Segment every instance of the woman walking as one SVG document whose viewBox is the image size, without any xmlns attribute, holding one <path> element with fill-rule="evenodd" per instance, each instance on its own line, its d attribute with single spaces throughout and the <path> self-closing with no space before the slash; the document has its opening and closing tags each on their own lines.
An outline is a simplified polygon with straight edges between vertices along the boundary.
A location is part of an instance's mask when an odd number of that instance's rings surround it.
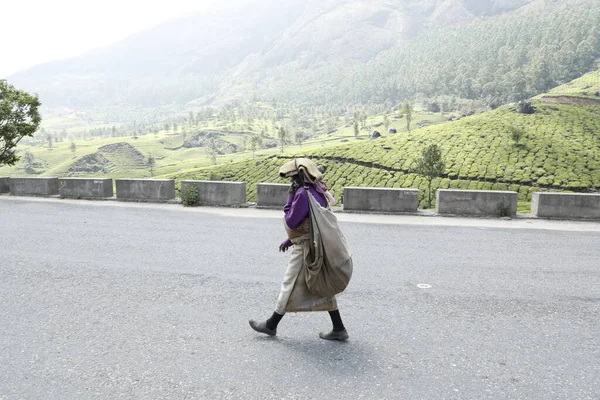
<svg viewBox="0 0 600 400">
<path fill-rule="evenodd" d="M 349 336 L 342 321 L 335 296 L 323 297 L 313 293 L 307 286 L 307 256 L 310 252 L 310 239 L 309 232 L 311 195 L 320 207 L 328 208 L 328 203 L 335 201 L 322 181 L 322 172 L 316 164 L 308 159 L 300 158 L 284 164 L 280 169 L 280 176 L 291 178 L 291 184 L 287 202 L 284 208 L 284 225 L 289 238 L 278 247 L 283 253 L 292 247 L 291 257 L 285 274 L 274 312 L 266 321 L 258 322 L 254 320 L 249 321 L 250 325 L 255 331 L 272 336 L 276 335 L 278 325 L 286 312 L 328 311 L 334 328 L 328 333 L 320 333 L 319 337 L 326 340 L 346 340 Z"/>
</svg>

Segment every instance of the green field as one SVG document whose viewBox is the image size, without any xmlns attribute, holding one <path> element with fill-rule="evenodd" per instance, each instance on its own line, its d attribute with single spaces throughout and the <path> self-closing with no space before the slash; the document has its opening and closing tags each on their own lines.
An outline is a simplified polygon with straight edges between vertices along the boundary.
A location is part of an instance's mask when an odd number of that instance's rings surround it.
<svg viewBox="0 0 600 400">
<path fill-rule="evenodd" d="M 0 167 L 0 175 L 9 176 L 58 176 L 132 178 L 151 177 L 150 169 L 146 162 L 149 155 L 153 156 L 156 161 L 154 176 L 187 171 L 210 166 L 215 162 L 219 165 L 225 165 L 250 159 L 280 154 L 281 150 L 275 127 L 272 121 L 257 119 L 250 123 L 239 121 L 229 122 L 211 118 L 194 127 L 179 126 L 176 131 L 166 130 L 135 136 L 103 137 L 87 138 L 83 140 L 67 139 L 61 142 L 54 142 L 51 147 L 40 139 L 29 144 L 22 144 L 17 148 L 21 153 L 22 160 L 13 167 Z M 367 118 L 365 128 L 360 130 L 359 136 L 355 138 L 353 125 L 346 124 L 337 128 L 330 134 L 322 133 L 299 144 L 285 144 L 285 152 L 290 154 L 309 152 L 338 145 L 343 142 L 365 141 L 374 129 L 384 133 L 383 120 L 383 115 L 374 115 Z M 184 140 L 198 132 L 215 132 L 220 134 L 224 142 L 241 146 L 244 139 L 257 134 L 264 131 L 263 142 L 277 142 L 277 147 L 267 149 L 261 148 L 253 152 L 248 148 L 235 152 L 217 155 L 215 159 L 211 159 L 210 153 L 206 147 L 182 148 Z M 64 117 L 50 119 L 44 122 L 43 127 L 48 131 L 54 128 L 64 130 L 66 135 L 72 136 L 83 128 L 90 129 L 101 127 L 111 128 L 105 125 L 83 125 L 86 123 L 72 114 Z M 412 125 L 441 123 L 442 118 L 440 114 L 417 110 L 414 115 Z M 105 164 L 93 171 L 71 168 L 87 162 L 97 163 L 100 158 Z M 389 128 L 394 128 L 401 132 L 406 130 L 405 119 L 394 119 L 390 113 Z M 23 155 L 28 151 L 34 159 L 33 168 L 27 168 Z M 120 144 L 121 150 L 114 153 L 103 151 L 103 146 Z M 75 143 L 75 150 L 71 151 L 71 142 Z"/>
</svg>

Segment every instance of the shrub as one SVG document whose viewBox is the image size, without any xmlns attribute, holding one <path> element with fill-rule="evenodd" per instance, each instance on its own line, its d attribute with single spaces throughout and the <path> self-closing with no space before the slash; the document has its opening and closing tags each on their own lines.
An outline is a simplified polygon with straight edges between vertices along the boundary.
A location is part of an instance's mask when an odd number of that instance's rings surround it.
<svg viewBox="0 0 600 400">
<path fill-rule="evenodd" d="M 199 205 L 199 197 L 198 190 L 197 186 L 193 185 L 189 185 L 181 189 L 181 197 L 183 206 L 187 207 L 191 207 Z"/>
</svg>

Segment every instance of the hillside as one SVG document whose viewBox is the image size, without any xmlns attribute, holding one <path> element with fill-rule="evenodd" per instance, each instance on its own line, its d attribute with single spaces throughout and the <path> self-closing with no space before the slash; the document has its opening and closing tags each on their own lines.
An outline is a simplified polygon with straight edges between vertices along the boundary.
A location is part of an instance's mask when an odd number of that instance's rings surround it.
<svg viewBox="0 0 600 400">
<path fill-rule="evenodd" d="M 225 72 L 236 66 L 250 54 L 259 51 L 266 46 L 271 38 L 280 36 L 288 25 L 296 20 L 302 8 L 299 4 L 284 8 L 276 8 L 274 0 L 263 0 L 236 10 L 221 9 L 217 12 L 197 14 L 166 22 L 148 30 L 131 36 L 111 46 L 92 51 L 79 57 L 43 64 L 13 75 L 8 80 L 17 86 L 38 93 L 46 107 L 96 108 L 110 105 L 123 107 L 129 105 L 152 107 L 174 103 L 182 104 L 197 98 L 211 95 L 218 86 L 219 80 Z"/>
<path fill-rule="evenodd" d="M 373 108 L 368 116 L 365 110 L 348 110 L 344 118 L 318 113 L 305 115 L 293 108 L 275 108 L 257 104 L 235 108 L 229 107 L 202 115 L 192 121 L 189 116 L 186 124 L 169 124 L 153 131 L 139 128 L 134 136 L 119 128 L 107 126 L 81 132 L 77 126 L 55 134 L 45 133 L 36 134 L 34 138 L 26 138 L 18 146 L 22 159 L 13 167 L 0 167 L 0 175 L 17 176 L 87 176 L 142 177 L 151 176 L 146 157 L 152 155 L 157 163 L 153 169 L 157 174 L 165 174 L 208 166 L 214 163 L 222 164 L 241 161 L 257 156 L 275 155 L 280 152 L 277 131 L 279 126 L 284 126 L 287 132 L 286 150 L 296 152 L 328 148 L 339 144 L 366 140 L 373 130 L 385 132 L 386 124 L 400 132 L 406 131 L 406 123 L 396 110 L 388 110 L 382 114 L 377 113 L 378 108 Z M 417 108 L 413 116 L 413 126 L 431 125 L 441 121 L 440 114 Z M 360 114 L 360 120 L 358 136 L 354 131 L 351 119 Z M 253 152 L 252 139 L 260 139 Z M 81 120 L 69 119 L 74 125 L 81 124 Z M 48 137 L 54 138 L 49 143 Z"/>
<path fill-rule="evenodd" d="M 260 99 L 274 98 L 294 104 L 341 104 L 398 102 L 406 98 L 450 96 L 459 98 L 484 100 L 492 107 L 528 98 L 570 81 L 594 69 L 594 63 L 600 56 L 600 2 L 584 1 L 534 1 L 509 13 L 482 18 L 469 19 L 462 23 L 449 26 L 431 25 L 409 40 L 403 41 L 365 63 L 348 67 L 340 62 L 335 65 L 321 64 L 290 63 L 270 70 L 268 74 L 255 74 L 252 92 Z M 250 90 L 242 81 L 233 93 L 246 93 Z M 219 96 L 228 95 L 221 89 Z"/>
<path fill-rule="evenodd" d="M 103 116 L 103 121 L 127 121 L 118 111 L 128 107 L 152 108 L 170 105 L 201 107 L 209 104 L 222 105 L 233 99 L 287 102 L 291 104 L 357 104 L 394 102 L 420 94 L 429 96 L 446 95 L 473 99 L 491 97 L 488 101 L 504 102 L 520 96 L 512 88 L 496 82 L 518 78 L 521 69 L 529 79 L 526 95 L 540 93 L 589 71 L 600 50 L 597 27 L 600 23 L 600 7 L 595 0 L 572 0 L 565 2 L 546 0 L 350 0 L 318 0 L 281 2 L 273 0 L 254 0 L 244 8 L 209 14 L 198 14 L 171 21 L 135 35 L 104 49 L 98 49 L 80 57 L 41 65 L 9 77 L 9 83 L 39 94 L 47 112 L 59 113 L 65 110 L 109 110 L 116 115 Z"/>
<path fill-rule="evenodd" d="M 118 131 L 107 137 L 91 137 L 75 141 L 75 148 L 70 148 L 69 142 L 54 143 L 52 147 L 34 142 L 20 147 L 24 158 L 14 167 L 0 167 L 0 175 L 150 177 L 150 171 L 146 161 L 149 154 L 156 158 L 155 174 L 178 179 L 201 179 L 243 181 L 248 182 L 248 200 L 256 200 L 255 184 L 262 182 L 281 182 L 276 171 L 282 163 L 294 156 L 308 156 L 327 166 L 327 181 L 334 195 L 340 200 L 344 186 L 414 187 L 425 191 L 425 183 L 421 177 L 411 173 L 411 167 L 423 148 L 432 142 L 441 146 L 447 167 L 445 177 L 434 181 L 434 188 L 513 190 L 519 193 L 520 211 L 527 211 L 532 192 L 541 190 L 591 192 L 600 187 L 600 104 L 596 99 L 595 91 L 600 85 L 600 72 L 596 71 L 534 98 L 531 102 L 537 111 L 532 115 L 515 113 L 516 104 L 506 105 L 484 113 L 464 117 L 419 109 L 415 112 L 412 132 L 407 132 L 404 118 L 395 110 L 382 109 L 380 114 L 367 116 L 350 108 L 344 118 L 322 115 L 316 118 L 321 134 L 299 143 L 287 144 L 284 153 L 280 154 L 273 115 L 277 113 L 283 121 L 301 129 L 305 122 L 296 115 L 297 110 L 284 108 L 276 110 L 263 105 L 260 113 L 254 114 L 247 108 L 239 109 L 227 108 L 196 123 L 141 136 L 129 137 Z M 249 148 L 247 138 L 261 136 L 265 144 L 254 151 Z M 510 139 L 510 132 L 515 129 L 523 132 L 523 139 L 517 144 Z M 366 140 L 373 129 L 383 132 L 383 139 Z M 361 128 L 357 138 L 353 130 L 353 116 Z M 386 134 L 384 123 L 397 130 L 397 134 Z M 218 166 L 210 167 L 211 162 L 218 162 Z M 215 159 L 211 159 L 211 151 L 215 151 Z M 272 141 L 276 147 L 266 147 Z"/>
<path fill-rule="evenodd" d="M 543 102 L 560 103 L 579 103 L 600 104 L 600 71 L 596 71 L 585 75 L 582 77 L 566 84 L 551 90 L 547 93 L 535 97 Z"/>
<path fill-rule="evenodd" d="M 547 104 L 535 98 L 532 103 L 536 110 L 534 114 L 518 114 L 515 105 L 506 105 L 492 111 L 458 120 L 385 137 L 381 139 L 294 154 L 297 156 L 307 156 L 328 167 L 326 179 L 333 194 L 340 200 L 344 186 L 366 186 L 408 188 L 419 188 L 424 195 L 426 186 L 422 177 L 411 173 L 411 167 L 423 148 L 429 144 L 436 143 L 441 146 L 447 169 L 444 178 L 434 180 L 434 188 L 450 188 L 494 190 L 511 190 L 519 192 L 520 211 L 528 210 L 532 192 L 543 190 L 589 192 L 600 188 L 600 104 L 588 104 L 585 95 L 572 94 L 575 99 L 580 99 L 582 103 L 573 101 L 568 104 Z M 293 154 L 285 154 L 189 172 L 169 175 L 177 179 L 202 179 L 244 181 L 248 183 L 248 200 L 256 200 L 256 182 L 281 182 L 276 171 Z M 568 90 L 584 81 L 598 83 L 595 72 L 571 84 L 555 89 L 557 93 Z M 524 135 L 519 144 L 514 143 L 509 136 L 512 129 L 520 129 Z"/>
</svg>

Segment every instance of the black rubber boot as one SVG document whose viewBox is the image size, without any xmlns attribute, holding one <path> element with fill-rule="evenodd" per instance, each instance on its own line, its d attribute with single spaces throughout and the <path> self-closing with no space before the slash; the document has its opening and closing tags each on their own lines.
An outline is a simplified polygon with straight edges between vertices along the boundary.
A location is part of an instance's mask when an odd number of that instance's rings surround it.
<svg viewBox="0 0 600 400">
<path fill-rule="evenodd" d="M 266 334 L 270 336 L 275 336 L 277 332 L 276 329 L 269 329 L 266 322 L 258 322 L 254 320 L 249 320 L 249 323 L 252 328 L 253 329 L 258 332 Z"/>
<path fill-rule="evenodd" d="M 349 339 L 349 335 L 345 328 L 344 330 L 340 331 L 337 331 L 333 330 L 328 333 L 322 333 L 324 332 L 319 333 L 319 337 L 322 339 L 327 340 L 334 340 L 343 341 Z"/>
<path fill-rule="evenodd" d="M 349 335 L 344 326 L 338 309 L 334 311 L 330 311 L 329 313 L 333 326 L 333 330 L 328 333 L 322 333 L 324 332 L 319 333 L 319 338 L 327 340 L 345 340 L 349 338 Z"/>
<path fill-rule="evenodd" d="M 274 312 L 272 316 L 264 322 L 258 322 L 254 320 L 249 321 L 250 326 L 257 332 L 264 333 L 271 336 L 275 336 L 276 334 L 278 324 L 285 315 Z"/>
</svg>

